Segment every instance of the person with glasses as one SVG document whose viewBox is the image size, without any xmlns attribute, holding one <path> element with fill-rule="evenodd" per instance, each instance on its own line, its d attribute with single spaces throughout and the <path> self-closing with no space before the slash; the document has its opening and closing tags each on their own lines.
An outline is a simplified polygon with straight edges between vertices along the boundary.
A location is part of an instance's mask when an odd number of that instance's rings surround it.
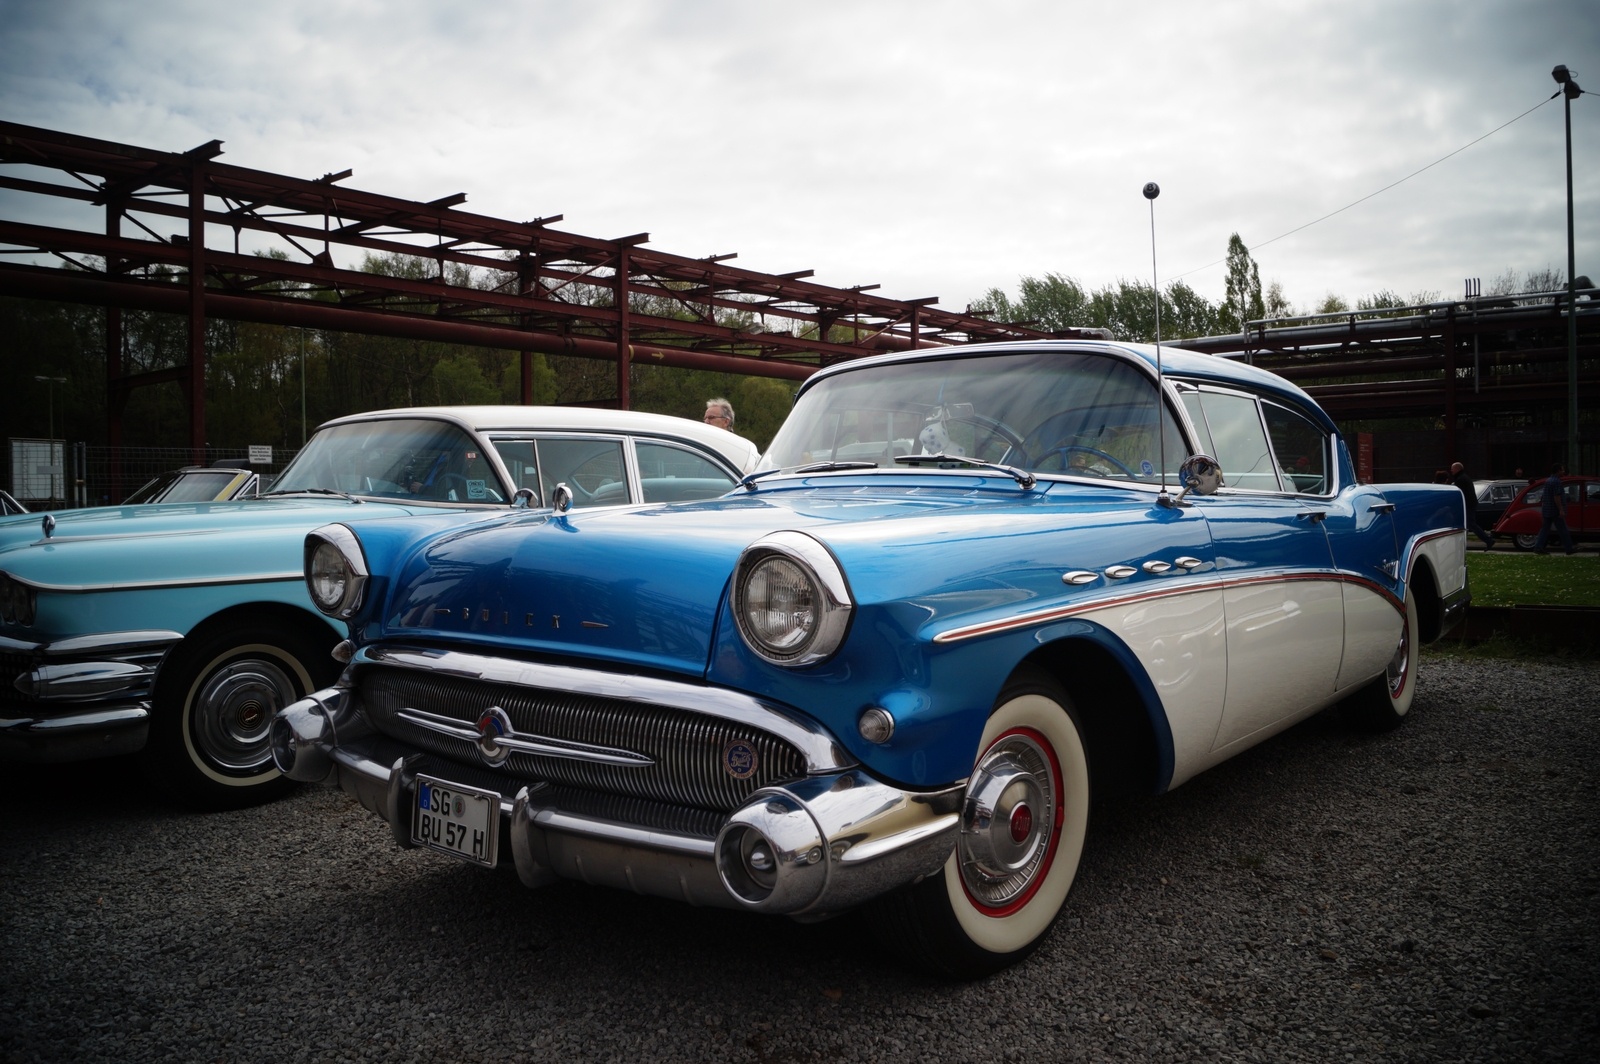
<svg viewBox="0 0 1600 1064">
<path fill-rule="evenodd" d="M 735 417 L 733 408 L 727 400 L 722 398 L 714 398 L 707 401 L 703 422 L 732 432 Z"/>
</svg>

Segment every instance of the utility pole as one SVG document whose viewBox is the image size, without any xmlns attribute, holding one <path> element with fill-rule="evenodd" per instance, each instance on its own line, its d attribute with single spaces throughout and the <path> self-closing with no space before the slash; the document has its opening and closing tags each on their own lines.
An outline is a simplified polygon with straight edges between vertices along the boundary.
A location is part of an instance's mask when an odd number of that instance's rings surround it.
<svg viewBox="0 0 1600 1064">
<path fill-rule="evenodd" d="M 1560 85 L 1564 101 L 1566 144 L 1567 239 L 1568 250 L 1567 292 L 1569 405 L 1568 416 L 1568 471 L 1573 474 L 1582 471 L 1579 453 L 1579 430 L 1576 289 L 1572 160 L 1571 101 L 1583 93 L 1566 65 L 1557 65 L 1552 71 L 1552 77 Z"/>
<path fill-rule="evenodd" d="M 304 330 L 302 327 L 299 331 L 300 349 L 300 356 L 302 412 L 302 439 L 301 444 L 304 448 L 307 437 L 306 391 Z"/>
</svg>

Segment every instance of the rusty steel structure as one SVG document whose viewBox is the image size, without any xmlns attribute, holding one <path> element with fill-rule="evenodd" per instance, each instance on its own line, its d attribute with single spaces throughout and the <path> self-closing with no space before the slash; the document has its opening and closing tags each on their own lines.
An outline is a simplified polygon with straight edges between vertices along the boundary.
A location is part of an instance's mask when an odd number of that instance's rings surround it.
<svg viewBox="0 0 1600 1064">
<path fill-rule="evenodd" d="M 1458 454 L 1457 431 L 1463 416 L 1482 421 L 1508 412 L 1553 411 L 1566 407 L 1570 397 L 1567 368 L 1569 317 L 1577 329 L 1580 370 L 1577 381 L 1579 405 L 1591 410 L 1600 405 L 1600 289 L 1579 288 L 1573 316 L 1566 291 L 1477 298 L 1247 323 L 1242 333 L 1174 341 L 1175 346 L 1246 361 L 1279 374 L 1304 388 L 1336 421 L 1437 418 L 1443 428 L 1445 453 Z"/>
<path fill-rule="evenodd" d="M 103 228 L 68 228 L 0 217 L 0 249 L 10 256 L 59 259 L 62 266 L 0 260 L 0 295 L 105 305 L 108 443 L 121 446 L 121 413 L 132 388 L 173 381 L 182 386 L 190 413 L 190 446 L 199 454 L 205 446 L 205 328 L 208 317 L 472 345 L 522 352 L 522 399 L 531 402 L 531 355 L 536 352 L 610 360 L 617 364 L 616 404 L 629 406 L 629 367 L 642 364 L 802 379 L 823 365 L 882 351 L 953 343 L 1069 336 L 937 309 L 937 298 L 894 300 L 875 294 L 876 285 L 836 288 L 806 280 L 813 271 L 771 275 L 728 265 L 734 254 L 688 257 L 649 249 L 647 233 L 604 240 L 551 228 L 561 215 L 518 222 L 463 211 L 464 192 L 423 203 L 346 187 L 350 170 L 303 179 L 218 162 L 220 140 L 175 154 L 0 121 L 0 187 L 103 213 Z M 189 356 L 185 365 L 132 375 L 123 371 L 121 311 L 126 308 L 168 312 L 188 318 Z M 415 268 L 398 277 L 339 265 L 334 251 L 405 257 Z M 247 232 L 288 255 L 280 259 L 240 250 L 240 235 Z"/>
</svg>

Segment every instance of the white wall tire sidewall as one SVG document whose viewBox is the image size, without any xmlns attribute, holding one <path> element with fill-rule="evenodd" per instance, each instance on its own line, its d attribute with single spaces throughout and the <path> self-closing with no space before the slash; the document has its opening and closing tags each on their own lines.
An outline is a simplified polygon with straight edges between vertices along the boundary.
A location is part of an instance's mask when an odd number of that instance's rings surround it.
<svg viewBox="0 0 1600 1064">
<path fill-rule="evenodd" d="M 1419 679 L 1418 671 L 1420 664 L 1420 625 L 1415 597 L 1408 584 L 1405 596 L 1405 622 L 1408 641 L 1408 655 L 1406 684 L 1399 698 L 1390 697 L 1386 688 L 1383 693 L 1389 699 L 1391 709 L 1396 717 L 1403 717 L 1407 715 L 1413 703 Z"/>
<path fill-rule="evenodd" d="M 974 944 L 992 953 L 1012 953 L 1027 946 L 1047 930 L 1065 901 L 1078 869 L 1088 822 L 1089 782 L 1086 752 L 1076 724 L 1062 706 L 1042 694 L 1024 694 L 1005 703 L 990 716 L 979 745 L 980 755 L 1005 731 L 1023 727 L 1035 729 L 1051 743 L 1060 766 L 1063 792 L 1058 800 L 1065 813 L 1053 862 L 1038 890 L 1023 908 L 1002 918 L 985 915 L 974 906 L 963 887 L 957 856 L 953 853 L 942 871 L 948 898 L 963 931 Z"/>
<path fill-rule="evenodd" d="M 215 771 L 195 747 L 191 728 L 194 700 L 208 677 L 224 663 L 242 656 L 257 654 L 280 663 L 288 669 L 300 684 L 302 693 L 314 690 L 314 684 L 304 665 L 293 653 L 279 646 L 256 643 L 231 647 L 215 657 L 200 670 L 185 694 L 179 726 L 186 753 L 193 768 L 212 782 L 229 787 L 247 787 L 258 786 L 278 778 L 282 774 L 269 761 L 267 770 L 248 776 L 230 776 Z"/>
</svg>

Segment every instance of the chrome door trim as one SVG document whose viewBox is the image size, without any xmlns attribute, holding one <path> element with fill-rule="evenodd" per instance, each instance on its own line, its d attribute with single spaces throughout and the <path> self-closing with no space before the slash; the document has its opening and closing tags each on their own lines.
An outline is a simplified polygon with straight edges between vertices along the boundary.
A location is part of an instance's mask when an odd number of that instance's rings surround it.
<svg viewBox="0 0 1600 1064">
<path fill-rule="evenodd" d="M 350 663 L 353 670 L 365 665 L 385 665 L 495 683 L 578 694 L 673 708 L 718 717 L 760 728 L 792 744 L 806 761 L 808 775 L 831 772 L 854 766 L 857 762 L 820 724 L 782 709 L 776 705 L 732 689 L 665 678 L 519 660 L 448 650 L 371 644 L 358 650 Z"/>
<path fill-rule="evenodd" d="M 10 573 L 5 573 L 19 583 L 39 591 L 72 594 L 134 590 L 149 590 L 303 580 L 305 574 L 297 571 L 240 576 L 236 575 L 170 580 L 129 581 L 99 584 L 71 585 L 51 584 L 16 576 Z"/>
</svg>

